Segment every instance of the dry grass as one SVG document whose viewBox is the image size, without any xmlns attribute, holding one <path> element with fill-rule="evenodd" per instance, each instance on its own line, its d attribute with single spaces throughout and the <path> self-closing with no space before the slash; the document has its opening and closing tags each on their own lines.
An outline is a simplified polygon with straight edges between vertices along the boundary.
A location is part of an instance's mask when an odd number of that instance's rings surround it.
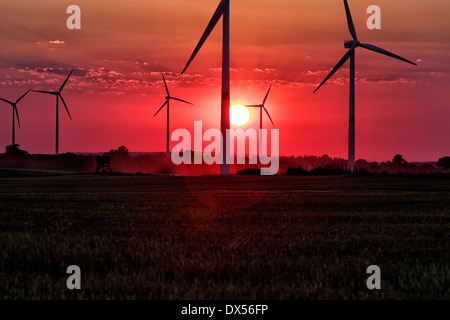
<svg viewBox="0 0 450 320">
<path fill-rule="evenodd" d="M 113 176 L 76 175 L 72 176 L 0 178 L 0 242 L 2 246 L 0 264 L 0 290 L 2 299 L 418 299 L 450 299 L 450 182 L 448 178 L 436 176 L 306 177 L 273 176 L 197 177 Z M 371 291 L 366 288 L 366 267 L 372 264 L 380 265 L 382 273 L 382 291 Z M 82 290 L 70 291 L 65 287 L 67 265 L 78 264 L 82 271 Z"/>
</svg>

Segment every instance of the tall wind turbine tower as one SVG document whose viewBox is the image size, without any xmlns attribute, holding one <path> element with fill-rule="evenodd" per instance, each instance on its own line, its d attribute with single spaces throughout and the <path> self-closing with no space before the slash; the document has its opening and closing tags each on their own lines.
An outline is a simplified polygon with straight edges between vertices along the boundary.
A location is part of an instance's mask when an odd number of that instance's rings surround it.
<svg viewBox="0 0 450 320">
<path fill-rule="evenodd" d="M 178 98 L 173 97 L 170 95 L 168 87 L 165 79 L 163 74 L 161 73 L 162 75 L 165 88 L 167 96 L 165 98 L 166 101 L 164 103 L 160 108 L 154 115 L 153 117 L 155 117 L 167 104 L 167 120 L 166 141 L 166 153 L 169 154 L 170 152 L 169 148 L 170 140 L 169 135 L 170 137 L 170 123 L 169 110 L 170 100 L 174 100 L 182 102 L 188 104 L 192 105 L 192 103 L 186 101 Z"/>
<path fill-rule="evenodd" d="M 266 101 L 270 92 L 272 85 L 269 88 L 267 93 L 263 100 L 262 104 L 258 105 L 245 105 L 245 107 L 250 108 L 259 108 L 260 110 L 260 131 L 259 148 L 260 156 L 262 153 L 262 131 L 263 127 L 262 123 L 263 111 L 264 110 L 269 118 L 273 126 L 275 126 L 273 121 L 268 111 L 265 106 Z"/>
<path fill-rule="evenodd" d="M 348 0 L 344 0 L 344 4 L 346 13 L 348 27 L 353 39 L 344 43 L 345 48 L 349 49 L 347 52 L 322 82 L 315 90 L 314 93 L 330 78 L 333 76 L 336 71 L 340 69 L 345 62 L 350 58 L 350 85 L 349 108 L 348 155 L 348 167 L 351 172 L 353 172 L 355 167 L 355 51 L 356 47 L 362 47 L 369 50 L 415 65 L 417 64 L 392 53 L 370 44 L 361 43 L 358 39 L 347 1 Z"/>
<path fill-rule="evenodd" d="M 69 74 L 68 76 L 63 83 L 58 91 L 44 91 L 34 90 L 32 91 L 46 94 L 55 95 L 56 97 L 56 133 L 55 150 L 55 154 L 58 155 L 59 153 L 59 98 L 62 101 L 69 117 L 72 121 L 72 119 L 67 106 L 61 94 L 61 92 L 67 82 L 73 71 L 73 69 Z"/>
<path fill-rule="evenodd" d="M 221 132 L 223 138 L 221 142 L 221 157 L 220 174 L 225 175 L 230 174 L 230 168 L 229 161 L 230 157 L 229 153 L 230 147 L 230 140 L 226 130 L 230 129 L 230 117 L 229 113 L 230 105 L 230 49 L 229 45 L 230 41 L 229 37 L 230 33 L 230 0 L 221 0 L 214 14 L 190 58 L 187 63 L 182 72 L 182 75 L 184 73 L 214 28 L 220 18 L 223 17 L 223 28 L 222 51 L 222 83 L 221 106 Z"/>
<path fill-rule="evenodd" d="M 20 128 L 20 123 L 18 111 L 16 106 L 19 101 L 27 95 L 30 90 L 31 92 L 31 89 L 28 90 L 28 91 L 24 93 L 21 97 L 14 102 L 9 101 L 5 99 L 1 98 L 0 99 L 1 100 L 11 105 L 12 107 L 12 145 L 15 145 L 15 116 L 17 116 L 17 120 L 19 128 Z"/>
</svg>

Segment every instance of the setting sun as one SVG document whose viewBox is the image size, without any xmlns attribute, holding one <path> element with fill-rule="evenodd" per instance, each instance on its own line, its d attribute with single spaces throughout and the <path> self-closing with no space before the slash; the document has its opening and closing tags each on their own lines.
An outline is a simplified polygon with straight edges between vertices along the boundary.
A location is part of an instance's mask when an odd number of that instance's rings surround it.
<svg viewBox="0 0 450 320">
<path fill-rule="evenodd" d="M 245 124 L 249 121 L 250 117 L 250 114 L 249 109 L 242 105 L 233 105 L 230 109 L 230 123 L 236 126 L 241 126 Z"/>
</svg>

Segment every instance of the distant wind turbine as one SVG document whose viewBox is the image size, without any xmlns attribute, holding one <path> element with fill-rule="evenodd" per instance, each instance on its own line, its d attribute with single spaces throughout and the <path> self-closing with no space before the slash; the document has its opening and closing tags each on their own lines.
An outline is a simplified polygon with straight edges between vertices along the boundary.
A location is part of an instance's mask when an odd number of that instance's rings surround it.
<svg viewBox="0 0 450 320">
<path fill-rule="evenodd" d="M 18 111 L 17 106 L 16 106 L 19 101 L 27 95 L 30 90 L 31 92 L 31 89 L 28 90 L 28 91 L 24 93 L 21 97 L 14 102 L 9 101 L 5 99 L 1 98 L 0 99 L 1 100 L 11 105 L 12 107 L 12 145 L 15 145 L 15 116 L 17 116 L 17 121 L 20 129 L 20 123 Z"/>
<path fill-rule="evenodd" d="M 32 90 L 35 92 L 54 95 L 56 96 L 56 135 L 55 150 L 55 154 L 58 155 L 59 153 L 59 99 L 61 99 L 68 114 L 70 119 L 72 120 L 70 113 L 66 104 L 61 94 L 61 92 L 67 82 L 73 71 L 73 69 L 69 74 L 68 76 L 61 86 L 59 90 L 60 91 L 46 91 Z"/>
<path fill-rule="evenodd" d="M 314 93 L 330 78 L 333 76 L 336 71 L 340 69 L 345 62 L 350 58 L 350 86 L 349 109 L 349 128 L 348 151 L 348 162 L 349 170 L 353 173 L 355 164 L 355 51 L 356 47 L 362 47 L 369 50 L 392 57 L 399 60 L 415 65 L 416 64 L 399 56 L 373 45 L 369 44 L 360 43 L 357 37 L 347 0 L 344 0 L 345 9 L 347 18 L 348 27 L 353 40 L 345 42 L 344 47 L 349 49 L 347 52 L 322 82 L 315 90 Z"/>
<path fill-rule="evenodd" d="M 260 149 L 260 155 L 262 152 L 262 126 L 263 108 L 272 123 L 273 126 L 275 126 L 273 121 L 270 115 L 265 107 L 265 103 L 267 99 L 272 86 L 273 85 L 271 85 L 261 105 L 245 105 L 245 107 L 252 108 L 259 108 L 260 110 L 260 141 L 259 145 L 260 145 L 259 151 Z"/>
<path fill-rule="evenodd" d="M 190 58 L 187 63 L 182 72 L 182 75 L 184 73 L 214 28 L 220 18 L 223 16 L 223 28 L 222 51 L 222 84 L 221 107 L 221 131 L 223 139 L 223 143 L 221 140 L 221 152 L 222 156 L 220 168 L 220 173 L 225 175 L 230 173 L 230 166 L 228 162 L 229 154 L 226 153 L 230 150 L 229 146 L 230 142 L 227 134 L 227 130 L 230 129 L 230 116 L 229 112 L 230 106 L 230 56 L 229 47 L 230 39 L 229 41 L 230 25 L 230 0 L 221 0 L 214 14 Z"/>
<path fill-rule="evenodd" d="M 161 72 L 163 79 L 167 96 L 165 97 L 166 101 L 154 115 L 154 118 L 167 104 L 167 122 L 166 141 L 166 151 L 167 155 L 170 151 L 169 150 L 169 130 L 170 132 L 169 125 L 169 109 L 170 99 L 182 102 L 188 104 L 192 105 L 192 103 L 185 101 L 181 99 L 170 96 L 170 94 L 163 74 Z"/>
</svg>

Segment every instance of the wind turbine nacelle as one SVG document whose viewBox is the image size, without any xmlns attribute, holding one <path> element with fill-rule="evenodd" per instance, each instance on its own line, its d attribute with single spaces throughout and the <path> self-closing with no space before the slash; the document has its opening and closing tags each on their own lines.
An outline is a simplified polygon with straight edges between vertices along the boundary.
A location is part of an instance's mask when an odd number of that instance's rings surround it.
<svg viewBox="0 0 450 320">
<path fill-rule="evenodd" d="M 360 44 L 361 43 L 357 40 L 349 40 L 351 41 L 347 41 L 344 43 L 344 47 L 348 49 L 352 47 L 354 45 L 356 45 L 357 48 Z"/>
<path fill-rule="evenodd" d="M 347 41 L 344 43 L 344 47 L 348 49 L 352 47 L 354 43 L 354 40 L 350 40 L 352 41 Z"/>
</svg>

